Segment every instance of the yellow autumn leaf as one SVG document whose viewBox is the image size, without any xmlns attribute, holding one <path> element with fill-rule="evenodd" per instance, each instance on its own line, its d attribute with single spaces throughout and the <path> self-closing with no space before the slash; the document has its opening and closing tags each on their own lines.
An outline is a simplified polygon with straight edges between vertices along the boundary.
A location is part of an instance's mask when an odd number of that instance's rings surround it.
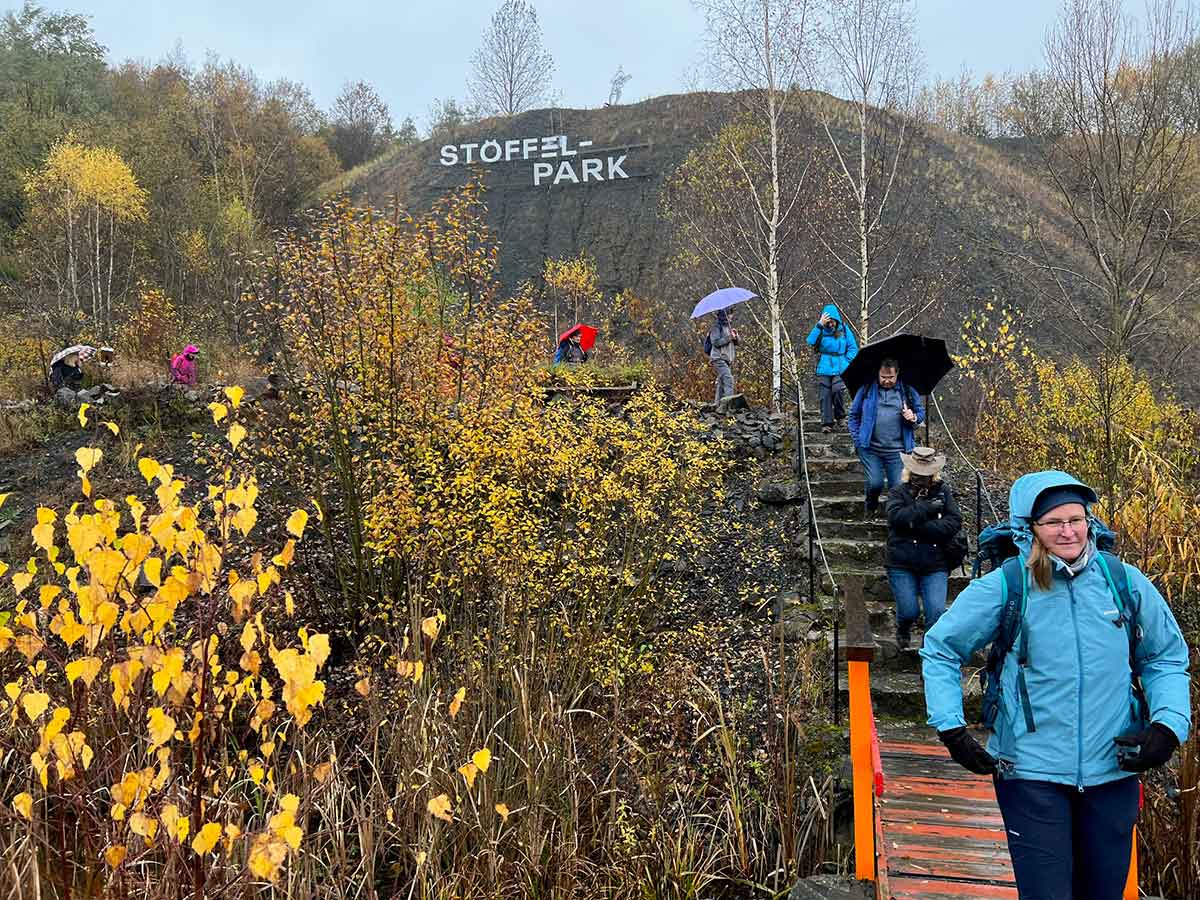
<svg viewBox="0 0 1200 900">
<path fill-rule="evenodd" d="M 30 692 L 21 696 L 21 704 L 28 718 L 31 722 L 36 721 L 44 712 L 48 706 L 50 701 L 49 694 L 42 692 Z"/>
<path fill-rule="evenodd" d="M 312 777 L 316 780 L 318 784 L 324 784 L 330 776 L 332 769 L 332 763 L 327 761 L 319 764 L 314 767 L 312 771 Z"/>
<path fill-rule="evenodd" d="M 235 409 L 239 407 L 245 392 L 243 388 L 239 386 L 228 386 L 223 389 L 223 392 Z"/>
<path fill-rule="evenodd" d="M 486 773 L 490 765 L 491 759 L 491 754 L 490 750 L 486 748 L 482 748 L 472 755 L 472 762 L 478 767 L 480 771 Z"/>
<path fill-rule="evenodd" d="M 286 523 L 286 528 L 288 532 L 298 539 L 302 538 L 308 519 L 308 513 L 302 509 L 296 509 L 289 517 Z"/>
<path fill-rule="evenodd" d="M 455 718 L 459 712 L 466 695 L 466 687 L 460 687 L 456 692 L 452 700 L 449 705 L 449 711 L 451 718 Z"/>
<path fill-rule="evenodd" d="M 414 661 L 400 660 L 397 664 L 397 672 L 401 677 L 410 679 L 414 684 L 418 683 L 422 678 L 424 670 L 424 661 Z"/>
<path fill-rule="evenodd" d="M 26 792 L 21 792 L 13 798 L 12 804 L 15 810 L 26 819 L 32 819 L 32 798 L 30 794 Z"/>
<path fill-rule="evenodd" d="M 510 811 L 506 804 L 502 803 L 496 803 L 494 807 L 495 811 L 502 817 L 502 820 L 506 822 L 510 814 Z"/>
<path fill-rule="evenodd" d="M 66 664 L 66 676 L 69 683 L 73 683 L 77 679 L 82 678 L 85 684 L 90 688 L 98 675 L 102 665 L 102 660 L 97 657 L 83 657 Z"/>
<path fill-rule="evenodd" d="M 82 471 L 86 474 L 100 462 L 103 456 L 103 452 L 100 448 L 90 447 L 80 447 L 75 454 L 75 458 Z"/>
<path fill-rule="evenodd" d="M 445 615 L 439 612 L 422 620 L 421 627 L 422 632 L 432 643 L 438 636 L 445 619 Z"/>
<path fill-rule="evenodd" d="M 224 404 L 217 402 L 213 402 L 208 405 L 208 408 L 212 413 L 214 424 L 219 424 L 228 414 L 228 409 Z"/>
<path fill-rule="evenodd" d="M 127 855 L 127 849 L 125 845 L 114 845 L 106 849 L 104 856 L 106 862 L 110 867 L 115 869 L 123 862 Z"/>
<path fill-rule="evenodd" d="M 176 729 L 176 721 L 160 707 L 154 707 L 149 710 L 147 715 L 148 731 L 153 747 L 157 747 L 170 741 Z"/>
<path fill-rule="evenodd" d="M 479 773 L 479 769 L 471 761 L 458 768 L 458 772 L 463 776 L 467 783 L 469 789 L 473 789 L 476 777 Z"/>
<path fill-rule="evenodd" d="M 234 423 L 227 433 L 227 437 L 236 452 L 239 445 L 245 438 L 247 433 L 245 428 L 239 423 Z"/>
<path fill-rule="evenodd" d="M 20 572 L 12 575 L 12 581 L 15 593 L 19 594 L 28 588 L 33 578 L 33 574 L 26 572 Z"/>
<path fill-rule="evenodd" d="M 354 686 L 356 691 L 365 698 L 369 696 L 371 691 L 370 677 L 365 677 L 356 682 Z"/>
<path fill-rule="evenodd" d="M 138 460 L 138 469 L 148 484 L 152 482 L 158 474 L 161 468 L 159 463 L 155 460 L 148 458 L 142 458 Z"/>
<path fill-rule="evenodd" d="M 220 838 L 222 831 L 221 824 L 210 822 L 203 826 L 193 839 L 191 846 L 195 853 L 202 856 L 210 852 Z"/>
<path fill-rule="evenodd" d="M 430 799 L 427 803 L 427 811 L 435 817 L 447 822 L 453 822 L 452 805 L 448 795 L 444 793 Z"/>
<path fill-rule="evenodd" d="M 78 420 L 81 427 L 86 427 L 87 423 L 87 411 L 90 407 L 89 403 L 83 402 L 78 411 Z"/>
</svg>

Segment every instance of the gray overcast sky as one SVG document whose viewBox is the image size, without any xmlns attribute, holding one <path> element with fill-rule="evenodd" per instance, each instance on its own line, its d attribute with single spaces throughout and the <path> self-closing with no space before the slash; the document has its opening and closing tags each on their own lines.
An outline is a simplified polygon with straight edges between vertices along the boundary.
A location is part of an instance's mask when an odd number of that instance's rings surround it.
<svg viewBox="0 0 1200 900">
<path fill-rule="evenodd" d="M 319 106 L 327 109 L 345 81 L 363 79 L 374 85 L 386 100 L 397 123 L 410 114 L 423 130 L 433 97 L 464 97 L 467 63 L 498 0 L 341 0 L 335 3 L 309 0 L 92 0 L 77 5 L 56 0 L 44 0 L 47 7 L 90 14 L 98 39 L 108 47 L 114 63 L 130 58 L 154 63 L 180 44 L 192 62 L 201 61 L 208 50 L 248 66 L 268 80 L 284 76 L 307 84 Z M 597 106 L 607 99 L 610 78 L 620 64 L 633 76 L 625 90 L 625 102 L 686 89 L 685 73 L 697 61 L 703 21 L 687 0 L 537 0 L 545 42 L 558 63 L 554 86 L 567 106 Z M 1038 62 L 1045 31 L 1060 5 L 1052 0 L 918 0 L 918 35 L 930 75 L 953 76 L 965 64 L 975 72 L 1023 70 Z M 17 7 L 19 0 L 0 0 L 0 8 Z"/>
</svg>

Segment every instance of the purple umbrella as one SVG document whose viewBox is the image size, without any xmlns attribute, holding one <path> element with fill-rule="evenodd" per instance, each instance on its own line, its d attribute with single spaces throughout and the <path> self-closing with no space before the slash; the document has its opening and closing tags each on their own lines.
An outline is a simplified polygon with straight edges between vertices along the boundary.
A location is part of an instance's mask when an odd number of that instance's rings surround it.
<svg viewBox="0 0 1200 900">
<path fill-rule="evenodd" d="M 698 303 L 691 314 L 691 318 L 695 319 L 710 313 L 719 311 L 758 296 L 752 292 L 743 288 L 730 287 L 721 289 L 709 294 Z"/>
</svg>

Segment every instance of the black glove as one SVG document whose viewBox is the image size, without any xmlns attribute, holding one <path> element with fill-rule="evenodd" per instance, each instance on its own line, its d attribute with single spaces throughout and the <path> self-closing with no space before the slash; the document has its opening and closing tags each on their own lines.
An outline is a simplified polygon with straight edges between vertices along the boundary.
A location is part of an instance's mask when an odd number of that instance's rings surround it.
<svg viewBox="0 0 1200 900">
<path fill-rule="evenodd" d="M 1140 733 L 1123 735 L 1114 739 L 1117 749 L 1118 764 L 1122 770 L 1138 773 L 1163 765 L 1168 761 L 1179 744 L 1178 738 L 1170 728 L 1156 721 Z"/>
<path fill-rule="evenodd" d="M 945 504 L 944 499 L 940 496 L 928 501 L 928 506 L 932 516 L 936 516 L 942 514 L 945 508 Z"/>
<path fill-rule="evenodd" d="M 952 758 L 960 765 L 969 771 L 982 775 L 994 774 L 998 762 L 970 735 L 965 727 L 958 727 L 953 729 L 938 732 L 938 737 L 947 748 Z"/>
</svg>

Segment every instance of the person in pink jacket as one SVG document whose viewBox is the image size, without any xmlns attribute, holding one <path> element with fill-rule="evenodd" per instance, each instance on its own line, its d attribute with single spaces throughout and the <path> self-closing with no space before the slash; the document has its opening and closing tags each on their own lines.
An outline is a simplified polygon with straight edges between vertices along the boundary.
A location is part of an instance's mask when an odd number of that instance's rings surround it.
<svg viewBox="0 0 1200 900">
<path fill-rule="evenodd" d="M 174 383 L 191 387 L 196 385 L 198 381 L 197 368 L 195 358 L 199 351 L 197 347 L 189 344 L 182 352 L 174 357 L 171 362 L 171 375 Z"/>
</svg>

